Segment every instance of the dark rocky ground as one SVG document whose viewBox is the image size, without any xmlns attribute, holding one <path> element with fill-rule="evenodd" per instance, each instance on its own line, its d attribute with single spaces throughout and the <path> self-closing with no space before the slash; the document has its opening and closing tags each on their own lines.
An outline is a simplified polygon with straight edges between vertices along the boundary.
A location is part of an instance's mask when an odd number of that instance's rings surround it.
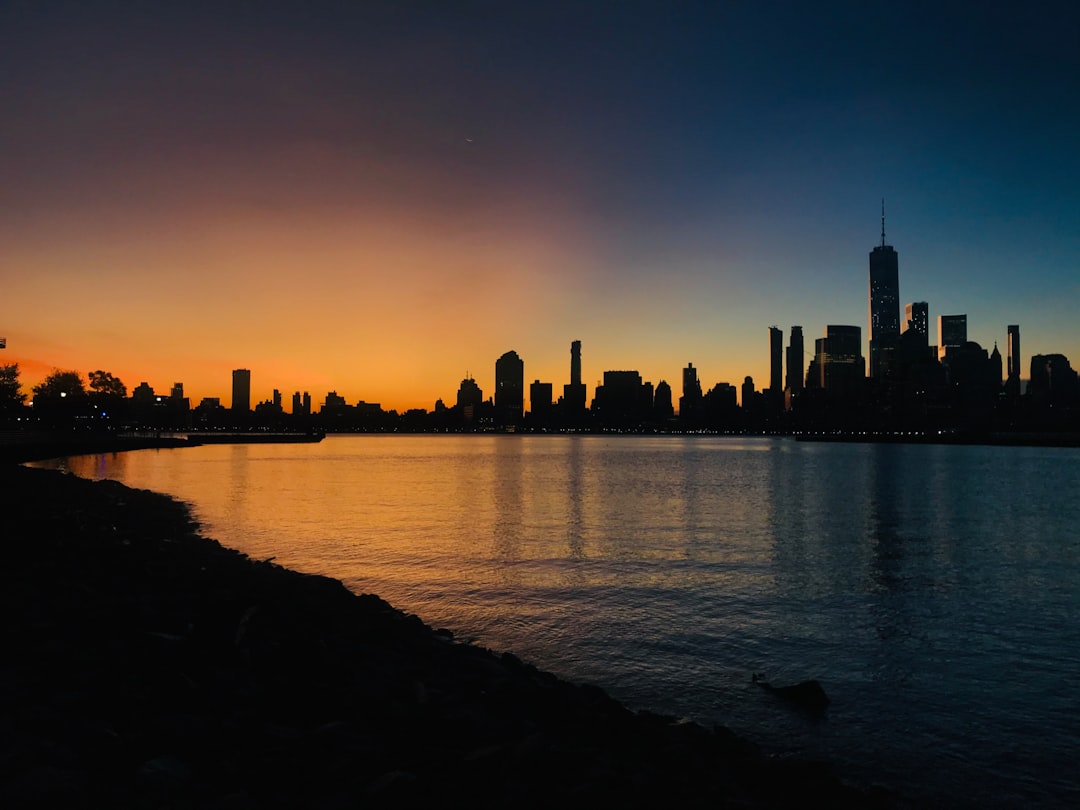
<svg viewBox="0 0 1080 810">
<path fill-rule="evenodd" d="M 595 687 L 566 683 L 512 656 L 461 643 L 370 595 L 352 595 L 339 582 L 254 561 L 198 535 L 185 507 L 163 495 L 0 462 L 0 498 L 4 561 L 0 594 L 3 633 L 0 673 L 0 807 L 106 807 L 193 808 L 418 806 L 537 806 L 879 807 L 894 804 L 881 792 L 850 789 L 824 764 L 771 759 L 734 734 L 627 709 Z"/>
</svg>

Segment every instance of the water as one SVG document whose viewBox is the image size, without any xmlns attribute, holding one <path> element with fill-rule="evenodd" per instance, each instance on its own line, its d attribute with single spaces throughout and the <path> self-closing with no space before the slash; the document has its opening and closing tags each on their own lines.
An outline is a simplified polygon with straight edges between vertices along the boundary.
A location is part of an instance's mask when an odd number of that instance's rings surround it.
<svg viewBox="0 0 1080 810">
<path fill-rule="evenodd" d="M 507 650 L 565 677 L 597 683 L 629 705 L 729 726 L 773 752 L 831 759 L 851 781 L 892 786 L 916 803 L 958 806 L 1080 806 L 1080 780 L 1074 773 L 1080 742 L 1080 453 L 1073 449 L 797 443 L 791 440 L 697 437 L 337 436 L 313 445 L 231 445 L 82 457 L 54 463 L 81 475 L 166 492 L 192 504 L 205 533 L 258 559 L 339 578 L 357 592 L 372 592 L 438 626 L 497 650 Z M 817 677 L 833 700 L 823 720 L 788 709 L 750 682 L 755 671 L 780 684 Z"/>
</svg>

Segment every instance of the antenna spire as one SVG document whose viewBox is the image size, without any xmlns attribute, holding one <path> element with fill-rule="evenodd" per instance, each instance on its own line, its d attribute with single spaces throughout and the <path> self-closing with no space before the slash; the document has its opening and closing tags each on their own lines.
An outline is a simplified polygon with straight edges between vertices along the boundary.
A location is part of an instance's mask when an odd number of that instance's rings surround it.
<svg viewBox="0 0 1080 810">
<path fill-rule="evenodd" d="M 884 198 L 882 198 L 881 209 L 881 224 L 882 228 L 881 233 L 881 246 L 884 247 L 886 246 L 885 230 L 885 203 Z"/>
</svg>

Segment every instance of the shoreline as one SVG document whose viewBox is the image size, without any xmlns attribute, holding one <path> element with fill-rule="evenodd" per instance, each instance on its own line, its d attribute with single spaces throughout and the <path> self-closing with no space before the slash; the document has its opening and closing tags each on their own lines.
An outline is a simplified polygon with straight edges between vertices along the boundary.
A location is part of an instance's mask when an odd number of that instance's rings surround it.
<svg viewBox="0 0 1080 810">
<path fill-rule="evenodd" d="M 10 627 L 9 663 L 2 668 L 6 697 L 1 800 L 8 806 L 341 806 L 362 801 L 377 805 L 455 795 L 477 806 L 614 801 L 637 807 L 660 799 L 686 806 L 784 807 L 809 804 L 842 807 L 892 807 L 896 800 L 881 789 L 859 790 L 844 783 L 827 763 L 772 758 L 722 727 L 710 728 L 624 707 L 595 686 L 568 683 L 508 654 L 462 643 L 371 595 L 353 595 L 338 581 L 258 562 L 199 535 L 186 506 L 164 495 L 51 471 L 0 463 L 8 555 L 2 605 Z"/>
</svg>

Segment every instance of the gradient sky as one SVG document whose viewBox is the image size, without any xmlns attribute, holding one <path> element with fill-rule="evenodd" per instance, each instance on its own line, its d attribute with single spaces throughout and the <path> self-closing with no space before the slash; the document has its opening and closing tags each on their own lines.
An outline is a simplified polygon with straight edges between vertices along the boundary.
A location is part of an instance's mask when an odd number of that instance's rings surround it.
<svg viewBox="0 0 1080 810">
<path fill-rule="evenodd" d="M 9 342 L 0 362 L 19 362 L 26 391 L 52 369 L 110 370 L 132 388 L 145 379 L 161 394 L 181 380 L 189 397 L 230 396 L 231 368 L 251 368 L 253 401 L 307 389 L 319 405 L 328 391 L 398 409 L 452 401 L 467 371 L 490 397 L 496 357 L 513 348 L 524 358 L 526 381 L 569 382 L 569 343 L 580 338 L 588 393 L 607 369 L 634 369 L 680 393 L 682 367 L 693 361 L 706 388 L 752 375 L 759 389 L 768 385 L 768 326 L 803 325 L 809 351 L 827 323 L 860 325 L 866 342 L 868 253 L 880 239 L 880 200 L 886 198 L 887 240 L 899 252 L 901 300 L 928 300 L 931 315 L 967 313 L 970 339 L 1005 350 L 1006 325 L 1020 323 L 1025 374 L 1031 353 L 1064 353 L 1080 367 L 1080 7 L 1074 3 L 544 2 L 63 3 L 0 2 L 0 333 Z"/>
</svg>

